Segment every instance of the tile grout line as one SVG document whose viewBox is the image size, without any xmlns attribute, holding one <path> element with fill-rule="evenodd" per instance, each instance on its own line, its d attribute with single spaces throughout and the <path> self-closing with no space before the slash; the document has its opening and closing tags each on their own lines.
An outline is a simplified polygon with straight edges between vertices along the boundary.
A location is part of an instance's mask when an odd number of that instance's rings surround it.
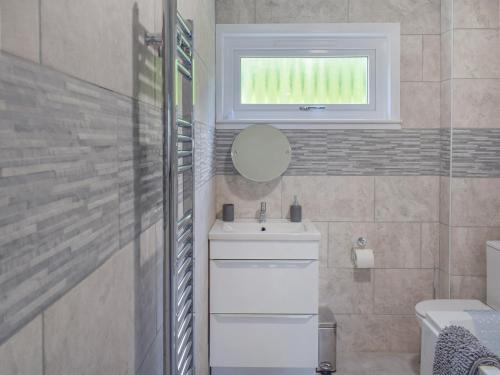
<svg viewBox="0 0 500 375">
<path fill-rule="evenodd" d="M 41 341 L 42 349 L 42 375 L 45 375 L 47 371 L 46 368 L 46 359 L 45 340 L 45 311 L 42 311 L 40 315 L 41 317 L 42 323 L 41 321 L 42 329 L 42 343 Z"/>
<path fill-rule="evenodd" d="M 423 222 L 421 222 L 419 226 L 419 230 L 420 248 L 420 252 L 419 256 L 420 260 L 420 269 L 423 269 Z"/>
<path fill-rule="evenodd" d="M 39 23 L 38 28 L 39 36 L 38 34 L 39 48 L 39 57 L 38 55 L 39 60 L 39 64 L 42 64 L 42 0 L 39 0 L 38 3 L 38 11 Z"/>
<path fill-rule="evenodd" d="M 376 177 L 378 176 L 373 176 L 373 223 L 377 223 L 376 220 Z"/>
<path fill-rule="evenodd" d="M 330 251 L 330 224 L 328 223 L 326 223 L 326 268 L 330 268 L 329 265 L 329 261 L 330 255 L 329 257 Z"/>
<path fill-rule="evenodd" d="M 257 24 L 257 0 L 253 0 L 254 4 L 254 22 L 252 23 Z"/>
<path fill-rule="evenodd" d="M 424 82 L 424 66 L 425 66 L 424 62 L 425 56 L 424 52 L 425 48 L 424 47 L 425 39 L 424 35 L 421 35 L 422 44 L 421 45 L 421 54 L 422 58 L 421 63 L 421 82 Z"/>
<path fill-rule="evenodd" d="M 375 263 L 374 266 L 371 270 L 370 268 L 370 273 L 372 278 L 371 282 L 372 296 L 371 305 L 372 303 L 372 312 L 369 314 L 372 315 L 377 315 L 376 311 L 375 310 L 375 305 L 376 285 L 376 272 Z"/>
</svg>

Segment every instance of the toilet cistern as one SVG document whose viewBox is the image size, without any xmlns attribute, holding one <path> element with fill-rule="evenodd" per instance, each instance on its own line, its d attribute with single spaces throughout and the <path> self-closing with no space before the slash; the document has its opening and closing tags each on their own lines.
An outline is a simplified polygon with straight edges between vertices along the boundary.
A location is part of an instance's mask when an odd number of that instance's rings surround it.
<svg viewBox="0 0 500 375">
<path fill-rule="evenodd" d="M 261 202 L 259 217 L 259 223 L 264 223 L 266 220 L 266 202 Z"/>
</svg>

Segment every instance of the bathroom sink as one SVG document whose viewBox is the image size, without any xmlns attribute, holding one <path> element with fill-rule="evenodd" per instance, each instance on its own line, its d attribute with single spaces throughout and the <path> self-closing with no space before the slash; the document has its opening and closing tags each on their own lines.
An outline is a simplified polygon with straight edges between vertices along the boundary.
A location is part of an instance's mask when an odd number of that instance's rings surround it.
<svg viewBox="0 0 500 375">
<path fill-rule="evenodd" d="M 256 220 L 238 220 L 234 222 L 216 221 L 209 233 L 210 281 L 210 362 L 213 374 L 314 374 L 313 368 L 318 362 L 319 250 L 320 246 L 320 233 L 311 222 L 293 223 L 286 220 L 270 220 L 260 223 Z M 256 347 L 260 350 L 248 350 Z"/>
<path fill-rule="evenodd" d="M 310 221 L 304 221 L 300 223 L 293 223 L 287 220 L 279 219 L 275 219 L 265 221 L 267 222 L 260 223 L 255 220 L 240 220 L 232 222 L 224 222 L 217 219 L 209 234 L 209 240 L 261 240 L 265 241 L 274 240 L 280 240 L 285 241 L 289 240 L 296 241 L 312 241 L 320 239 L 320 233 Z"/>
</svg>

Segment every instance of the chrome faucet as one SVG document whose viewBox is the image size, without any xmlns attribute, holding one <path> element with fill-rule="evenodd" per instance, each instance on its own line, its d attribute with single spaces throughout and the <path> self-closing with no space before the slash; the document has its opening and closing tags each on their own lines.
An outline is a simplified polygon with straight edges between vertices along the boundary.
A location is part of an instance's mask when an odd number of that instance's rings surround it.
<svg viewBox="0 0 500 375">
<path fill-rule="evenodd" d="M 266 202 L 261 202 L 260 212 L 259 217 L 259 223 L 264 223 L 266 220 Z"/>
</svg>

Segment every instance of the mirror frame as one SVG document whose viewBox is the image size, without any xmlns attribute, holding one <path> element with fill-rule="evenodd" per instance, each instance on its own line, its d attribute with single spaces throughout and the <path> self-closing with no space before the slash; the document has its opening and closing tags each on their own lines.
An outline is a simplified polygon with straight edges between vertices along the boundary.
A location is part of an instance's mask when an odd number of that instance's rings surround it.
<svg viewBox="0 0 500 375">
<path fill-rule="evenodd" d="M 243 177 L 251 181 L 258 182 L 267 182 L 272 181 L 278 178 L 284 174 L 289 167 L 291 162 L 292 156 L 292 151 L 290 143 L 288 137 L 280 130 L 270 125 L 266 124 L 254 124 L 242 130 L 234 139 L 231 148 L 231 159 L 234 167 L 237 172 Z M 287 157 L 280 169 L 279 173 L 274 174 L 272 178 L 266 179 L 259 178 L 254 176 L 249 176 L 248 173 L 239 166 L 235 156 L 237 152 L 238 141 L 244 137 L 246 132 L 251 130 L 255 130 L 257 128 L 265 128 L 275 133 L 277 137 L 281 137 L 282 139 L 286 140 L 287 145 L 284 153 Z"/>
</svg>

